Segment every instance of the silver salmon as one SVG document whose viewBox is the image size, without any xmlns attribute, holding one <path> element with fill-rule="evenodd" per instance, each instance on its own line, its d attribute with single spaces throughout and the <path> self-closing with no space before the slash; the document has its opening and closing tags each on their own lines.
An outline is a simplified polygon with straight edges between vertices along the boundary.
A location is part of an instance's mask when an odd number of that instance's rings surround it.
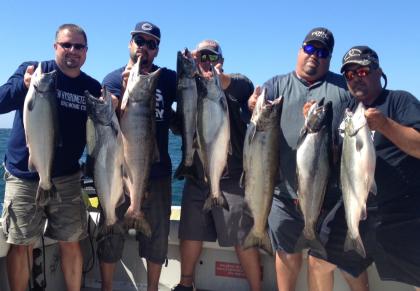
<svg viewBox="0 0 420 291">
<path fill-rule="evenodd" d="M 283 97 L 280 97 L 271 102 L 266 100 L 266 89 L 258 98 L 250 123 L 248 126 L 244 142 L 243 159 L 243 174 L 241 178 L 241 185 L 245 187 L 245 200 L 254 223 L 252 228 L 246 238 L 243 245 L 244 249 L 256 246 L 261 248 L 271 255 L 273 255 L 271 243 L 267 230 L 267 220 L 271 207 L 274 188 L 278 174 L 279 162 L 280 120 Z"/>
<path fill-rule="evenodd" d="M 366 203 L 369 192 L 376 194 L 376 185 L 374 181 L 374 177 L 376 162 L 376 154 L 370 130 L 367 124 L 364 114 L 365 108 L 360 101 L 354 115 L 350 110 L 346 110 L 344 121 L 344 133 L 343 148 L 342 152 L 340 178 L 346 216 L 348 230 L 344 246 L 344 251 L 354 250 L 364 257 L 366 257 L 366 253 L 359 232 L 359 222 L 366 218 Z"/>
<path fill-rule="evenodd" d="M 42 73 L 41 63 L 39 63 L 37 68 L 32 76 L 30 86 L 25 98 L 23 114 L 23 120 L 27 145 L 29 152 L 28 165 L 28 169 L 33 172 L 38 172 L 40 178 L 36 196 L 36 205 L 44 206 L 50 199 L 55 198 L 61 199 L 57 195 L 55 187 L 52 182 L 51 177 L 55 148 L 58 144 L 59 137 L 57 109 L 56 71 L 46 73 Z"/>
<path fill-rule="evenodd" d="M 123 188 L 123 166 L 124 160 L 122 135 L 118 120 L 112 105 L 111 94 L 104 87 L 103 92 L 103 99 L 96 98 L 87 91 L 85 92 L 87 107 L 88 118 L 87 123 L 87 150 L 89 155 L 93 160 L 93 166 L 94 184 L 100 200 L 101 207 L 105 216 L 105 226 L 102 231 L 106 232 L 112 229 L 112 226 L 116 223 L 117 219 L 115 211 L 118 205 L 123 202 L 124 197 Z"/>
<path fill-rule="evenodd" d="M 296 248 L 308 247 L 313 248 L 325 253 L 325 249 L 318 237 L 316 233 L 316 226 L 323 202 L 331 170 L 332 164 L 332 103 L 328 102 L 324 104 L 324 97 L 318 102 L 313 104 L 309 110 L 297 144 L 296 161 L 297 181 L 298 185 L 297 190 L 299 205 L 303 215 L 305 225 L 302 234 L 297 243 Z"/>
<path fill-rule="evenodd" d="M 182 115 L 182 143 L 183 155 L 182 160 L 174 175 L 175 178 L 182 179 L 182 177 L 186 176 L 197 179 L 197 173 L 195 173 L 195 167 L 193 167 L 193 157 L 195 152 L 194 143 L 194 138 L 196 133 L 197 123 L 197 87 L 195 78 L 197 71 L 195 61 L 186 48 L 183 52 L 178 51 L 177 58 L 177 111 Z"/>
<path fill-rule="evenodd" d="M 120 123 L 123 139 L 125 164 L 126 186 L 130 194 L 131 204 L 125 215 L 125 223 L 128 228 L 134 228 L 150 238 L 151 232 L 150 226 L 141 210 L 141 206 L 144 199 L 147 199 L 149 183 L 149 179 L 152 163 L 159 160 L 159 152 L 157 146 L 155 135 L 156 130 L 155 113 L 155 94 L 157 83 L 160 73 L 160 69 L 148 75 L 140 75 L 140 68 L 141 58 L 139 57 L 137 62 L 132 68 L 127 82 L 127 86 L 123 97 L 121 111 L 122 111 Z"/>
<path fill-rule="evenodd" d="M 226 167 L 230 143 L 230 131 L 228 107 L 226 97 L 221 87 L 219 78 L 214 71 L 213 77 L 208 80 L 200 78 L 198 84 L 197 130 L 197 136 L 199 148 L 198 153 L 204 169 L 205 179 L 209 186 L 210 191 L 209 196 L 205 202 L 203 208 L 204 211 L 208 211 L 215 206 L 221 206 L 229 211 L 229 206 L 225 197 L 220 188 L 220 179 Z"/>
</svg>

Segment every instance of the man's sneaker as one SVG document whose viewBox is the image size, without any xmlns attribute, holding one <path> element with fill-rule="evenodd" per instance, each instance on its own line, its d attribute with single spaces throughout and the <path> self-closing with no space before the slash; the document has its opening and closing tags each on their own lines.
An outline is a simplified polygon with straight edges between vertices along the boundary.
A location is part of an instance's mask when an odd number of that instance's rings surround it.
<svg viewBox="0 0 420 291">
<path fill-rule="evenodd" d="M 173 291 L 194 291 L 197 290 L 193 287 L 195 286 L 187 286 L 189 287 L 179 284 L 177 285 L 170 290 Z"/>
</svg>

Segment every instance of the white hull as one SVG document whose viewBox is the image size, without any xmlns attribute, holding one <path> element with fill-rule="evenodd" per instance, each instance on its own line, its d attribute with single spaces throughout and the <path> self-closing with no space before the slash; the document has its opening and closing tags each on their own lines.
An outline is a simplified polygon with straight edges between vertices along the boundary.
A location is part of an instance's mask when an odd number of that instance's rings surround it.
<svg viewBox="0 0 420 291">
<path fill-rule="evenodd" d="M 221 248 L 215 243 L 205 243 L 203 251 L 196 268 L 195 280 L 198 290 L 227 290 L 236 291 L 249 290 L 240 267 L 233 248 Z M 122 290 L 126 291 L 137 290 L 146 290 L 146 265 L 144 260 L 140 260 L 138 254 L 138 242 L 128 234 L 122 259 L 117 265 L 117 269 L 114 279 L 114 290 Z M 163 266 L 160 284 L 160 290 L 168 290 L 178 283 L 180 275 L 179 245 L 177 236 L 179 221 L 172 219 L 168 255 L 168 267 Z M 65 290 L 63 278 L 60 266 L 58 245 L 54 241 L 46 240 L 46 255 L 47 291 Z M 369 270 L 370 291 L 413 291 L 412 287 L 404 284 L 381 281 L 378 277 L 375 267 L 371 266 Z M 263 291 L 277 290 L 273 258 L 261 252 L 262 257 L 263 277 Z M 7 279 L 5 262 L 8 246 L 0 236 L 0 291 L 9 291 Z M 95 258 L 95 264 L 90 272 L 85 275 L 83 291 L 96 290 L 100 290 L 100 279 L 98 262 Z M 345 291 L 350 290 L 338 270 L 336 271 L 334 280 L 335 284 L 334 291 Z M 297 291 L 307 290 L 306 275 L 307 266 L 305 260 L 298 280 Z M 89 240 L 83 240 L 83 247 L 86 266 L 91 258 L 91 248 Z M 179 212 L 179 207 L 173 207 L 173 213 Z M 92 226 L 94 220 L 91 219 Z M 94 212 L 91 217 L 95 216 Z"/>
</svg>

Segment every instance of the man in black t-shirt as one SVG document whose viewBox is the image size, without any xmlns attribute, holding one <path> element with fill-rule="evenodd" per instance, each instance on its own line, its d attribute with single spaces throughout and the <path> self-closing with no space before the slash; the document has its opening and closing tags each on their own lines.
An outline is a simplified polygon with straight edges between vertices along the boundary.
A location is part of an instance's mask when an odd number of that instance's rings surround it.
<svg viewBox="0 0 420 291">
<path fill-rule="evenodd" d="M 156 140 L 159 151 L 159 161 L 152 164 L 150 176 L 149 194 L 142 204 L 142 211 L 151 227 L 152 233 L 151 238 L 147 238 L 141 232 L 137 236 L 139 243 L 139 255 L 147 260 L 147 280 L 148 290 L 157 290 L 162 266 L 167 257 L 168 241 L 171 206 L 171 162 L 168 151 L 169 125 L 172 113 L 171 106 L 176 97 L 176 72 L 162 67 L 155 94 L 156 104 L 155 110 L 156 118 Z M 131 69 L 141 54 L 142 63 L 140 68 L 141 74 L 148 74 L 160 69 L 154 63 L 154 59 L 158 55 L 161 36 L 159 28 L 150 22 L 143 21 L 136 24 L 135 28 L 131 33 L 131 38 L 129 44 L 129 59 L 126 65 L 108 74 L 103 81 L 103 85 L 112 93 L 115 103 L 122 99 Z M 97 238 L 98 244 L 98 255 L 100 262 L 102 281 L 102 290 L 112 290 L 112 282 L 116 264 L 121 259 L 123 250 L 125 233 L 114 232 Z M 124 203 L 116 211 L 121 223 L 125 213 L 130 205 L 130 200 L 127 195 Z"/>
<path fill-rule="evenodd" d="M 367 256 L 373 259 L 381 279 L 403 282 L 414 286 L 420 291 L 420 170 L 420 101 L 408 92 L 386 89 L 386 77 L 379 64 L 379 59 L 377 53 L 367 46 L 354 46 L 343 57 L 341 70 L 347 81 L 347 86 L 357 102 L 361 102 L 366 106 L 365 116 L 368 124 L 373 133 L 373 139 L 376 152 L 376 160 L 375 179 L 377 187 L 377 195 L 369 198 L 368 202 L 367 221 L 360 223 L 363 242 L 367 251 Z M 385 78 L 385 85 L 383 89 L 381 82 L 381 77 Z"/>
<path fill-rule="evenodd" d="M 177 291 L 194 291 L 193 278 L 196 264 L 200 256 L 204 241 L 217 241 L 221 247 L 234 247 L 247 279 L 251 290 L 256 291 L 261 290 L 261 272 L 259 262 L 259 252 L 257 248 L 252 248 L 245 250 L 241 247 L 245 238 L 252 226 L 252 220 L 243 214 L 244 204 L 244 189 L 239 187 L 239 180 L 242 170 L 243 145 L 248 121 L 250 117 L 246 102 L 253 91 L 253 84 L 248 78 L 239 74 L 224 74 L 222 67 L 224 61 L 221 48 L 218 42 L 213 40 L 205 40 L 199 43 L 194 53 L 202 78 L 213 78 L 212 66 L 214 66 L 227 100 L 230 128 L 230 142 L 232 146 L 232 154 L 228 155 L 226 174 L 220 179 L 220 187 L 224 194 L 229 205 L 229 211 L 221 207 L 215 207 L 206 213 L 202 210 L 210 188 L 204 179 L 203 167 L 197 153 L 194 157 L 194 164 L 198 173 L 198 180 L 187 178 L 184 186 L 181 207 L 181 216 L 179 230 L 181 261 L 181 274 L 180 283 L 171 290 Z"/>
</svg>

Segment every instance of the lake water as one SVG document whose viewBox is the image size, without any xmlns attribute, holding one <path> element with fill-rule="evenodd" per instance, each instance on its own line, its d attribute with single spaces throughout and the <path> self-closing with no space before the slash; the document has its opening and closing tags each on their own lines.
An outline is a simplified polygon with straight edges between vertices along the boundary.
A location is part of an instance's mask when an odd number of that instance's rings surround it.
<svg viewBox="0 0 420 291">
<path fill-rule="evenodd" d="M 173 168 L 173 172 L 174 172 L 180 161 L 182 157 L 181 148 L 181 138 L 170 133 L 169 138 L 169 153 L 171 157 Z M 180 205 L 183 185 L 183 181 L 173 180 L 172 185 L 172 205 Z M 11 129 L 0 129 L 0 158 L 2 163 L 4 159 L 4 153 L 7 145 L 7 141 L 10 134 Z M 2 165 L 0 168 L 0 211 L 2 208 L 3 199 L 4 195 L 4 181 L 3 179 L 4 169 Z"/>
</svg>

